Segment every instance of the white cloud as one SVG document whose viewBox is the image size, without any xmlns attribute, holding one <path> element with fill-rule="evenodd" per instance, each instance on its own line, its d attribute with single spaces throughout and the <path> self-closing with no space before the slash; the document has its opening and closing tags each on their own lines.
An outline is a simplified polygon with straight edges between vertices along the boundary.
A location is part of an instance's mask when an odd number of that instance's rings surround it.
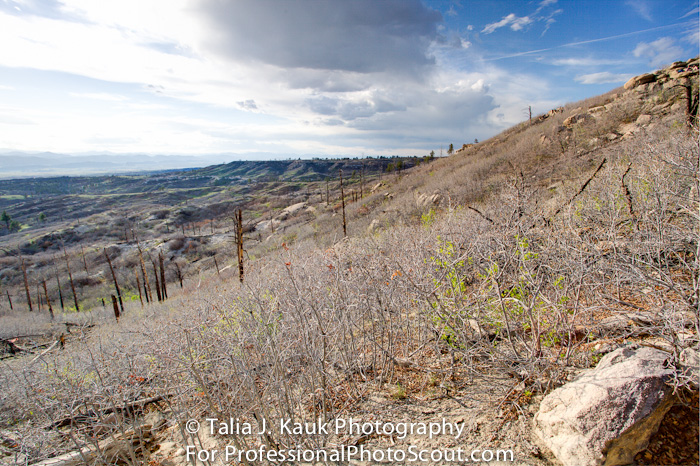
<svg viewBox="0 0 700 466">
<path fill-rule="evenodd" d="M 572 57 L 568 58 L 556 59 L 552 60 L 552 64 L 558 66 L 569 66 L 586 67 L 601 66 L 619 64 L 620 62 L 619 60 L 615 60 L 601 59 L 589 57 Z"/>
<path fill-rule="evenodd" d="M 617 74 L 609 72 L 596 72 L 598 73 L 593 73 L 582 75 L 575 77 L 575 81 L 580 82 L 583 84 L 595 84 L 614 83 L 625 82 L 633 75 L 629 74 Z"/>
<path fill-rule="evenodd" d="M 514 31 L 518 31 L 528 24 L 532 23 L 532 19 L 527 16 L 521 17 L 516 16 L 514 13 L 510 13 L 510 14 L 504 17 L 500 21 L 493 23 L 487 24 L 482 31 L 482 33 L 488 34 L 492 33 L 498 29 L 504 27 L 509 26 Z"/>
<path fill-rule="evenodd" d="M 659 67 L 672 62 L 682 57 L 684 52 L 682 48 L 676 45 L 673 39 L 669 37 L 663 37 L 650 43 L 640 42 L 634 50 L 632 54 L 636 57 L 643 57 L 648 58 L 651 65 L 655 67 Z"/>
<path fill-rule="evenodd" d="M 560 9 L 552 11 L 548 14 L 541 14 L 544 9 L 551 5 L 557 3 L 557 0 L 542 0 L 535 11 L 528 15 L 520 17 L 513 13 L 507 15 L 497 22 L 487 24 L 481 32 L 485 34 L 491 34 L 500 28 L 508 26 L 514 31 L 518 31 L 522 30 L 527 26 L 537 21 L 544 22 L 545 26 L 541 34 L 543 36 L 556 21 L 554 17 L 564 12 Z"/>
<path fill-rule="evenodd" d="M 632 8 L 638 15 L 648 21 L 654 21 L 651 12 L 651 7 L 646 0 L 629 0 L 624 3 L 629 7 Z"/>
<path fill-rule="evenodd" d="M 693 8 L 681 17 L 681 18 L 685 18 L 691 16 L 697 16 L 700 11 L 700 7 L 697 6 Z"/>
</svg>

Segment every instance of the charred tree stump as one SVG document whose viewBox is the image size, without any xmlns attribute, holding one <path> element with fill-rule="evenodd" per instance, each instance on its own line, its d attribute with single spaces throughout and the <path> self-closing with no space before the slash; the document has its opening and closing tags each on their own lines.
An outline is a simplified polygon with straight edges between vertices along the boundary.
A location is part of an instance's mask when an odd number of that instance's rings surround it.
<svg viewBox="0 0 700 466">
<path fill-rule="evenodd" d="M 120 316 L 119 305 L 118 305 L 116 296 L 112 294 L 111 297 L 115 318 L 118 324 Z"/>
</svg>

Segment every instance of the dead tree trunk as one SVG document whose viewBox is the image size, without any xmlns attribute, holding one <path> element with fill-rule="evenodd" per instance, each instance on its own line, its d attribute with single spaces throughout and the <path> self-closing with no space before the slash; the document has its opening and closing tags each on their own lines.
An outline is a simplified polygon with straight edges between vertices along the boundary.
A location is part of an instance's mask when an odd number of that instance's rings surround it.
<svg viewBox="0 0 700 466">
<path fill-rule="evenodd" d="M 14 310 L 10 295 L 8 290 L 6 290 L 6 292 L 8 300 L 10 307 L 11 310 Z"/>
<path fill-rule="evenodd" d="M 149 282 L 141 248 L 140 249 L 140 244 L 137 239 L 137 245 L 142 274 L 144 279 L 144 284 L 147 302 L 149 303 L 153 301 L 152 296 L 150 285 L 150 282 Z"/>
<path fill-rule="evenodd" d="M 49 312 L 52 320 L 54 320 L 54 312 L 49 298 L 47 289 L 46 280 L 43 280 L 42 283 L 44 291 L 46 301 Z"/>
<path fill-rule="evenodd" d="M 176 269 L 177 277 L 179 281 L 181 289 L 183 288 L 183 278 L 180 267 L 179 266 L 176 262 L 174 262 Z"/>
<path fill-rule="evenodd" d="M 168 299 L 165 275 L 164 259 L 162 253 L 159 252 L 159 265 L 160 269 L 161 287 L 163 300 Z"/>
<path fill-rule="evenodd" d="M 33 312 L 33 308 L 30 294 L 27 276 L 26 269 L 23 258 L 20 256 L 21 268 L 22 270 L 25 290 L 27 299 L 28 307 L 30 312 Z"/>
<path fill-rule="evenodd" d="M 158 275 L 158 271 L 156 266 L 156 262 L 152 259 L 151 259 L 155 280 L 155 284 L 158 302 L 162 302 L 162 297 L 160 283 Z"/>
<path fill-rule="evenodd" d="M 121 294 L 120 289 L 117 278 L 110 259 L 107 253 L 106 249 L 103 249 L 105 257 L 108 263 L 110 269 L 114 284 L 117 295 L 122 313 L 124 313 L 124 308 Z"/>
<path fill-rule="evenodd" d="M 137 269 L 134 269 L 134 272 L 136 280 L 136 286 L 138 290 L 139 294 L 139 298 L 141 303 L 142 308 L 144 306 L 143 297 L 142 291 Z"/>
<path fill-rule="evenodd" d="M 345 238 L 347 235 L 346 214 L 345 209 L 345 205 L 344 190 L 343 185 L 342 170 L 341 168 L 339 172 L 340 182 L 341 198 L 342 210 L 343 232 Z"/>
<path fill-rule="evenodd" d="M 216 261 L 216 256 L 213 256 L 213 258 L 217 273 L 217 276 L 220 276 L 220 271 L 217 260 Z"/>
<path fill-rule="evenodd" d="M 631 169 L 632 163 L 630 162 L 626 170 L 621 178 L 621 186 L 625 195 L 627 203 L 629 213 L 634 226 L 638 231 L 639 227 L 635 211 L 634 211 L 632 194 L 627 185 L 625 181 L 625 178 Z"/>
<path fill-rule="evenodd" d="M 361 167 L 360 184 L 360 199 L 364 199 L 363 198 L 364 192 L 363 194 L 364 186 L 364 167 L 365 169 L 364 162 L 363 162 Z"/>
<path fill-rule="evenodd" d="M 74 303 L 76 307 L 76 312 L 80 311 L 77 297 L 77 293 L 76 293 L 72 276 L 72 273 L 70 268 L 69 261 L 66 249 L 64 248 L 64 255 L 67 267 L 68 274 L 69 276 L 69 280 L 74 299 Z"/>
<path fill-rule="evenodd" d="M 66 310 L 65 309 L 64 302 L 62 294 L 61 286 L 57 269 L 56 268 L 54 269 L 55 273 L 55 277 L 57 282 L 57 286 L 59 294 L 60 303 L 62 312 Z M 54 259 L 54 264 L 55 262 L 55 257 Z"/>
<path fill-rule="evenodd" d="M 237 217 L 236 242 L 237 240 L 237 252 L 239 271 L 239 280 L 242 284 L 244 280 L 243 247 L 243 233 L 242 214 L 242 210 L 240 209 L 236 212 Z"/>
<path fill-rule="evenodd" d="M 38 282 L 36 286 L 37 307 L 37 308 L 40 313 L 42 310 L 42 299 L 40 289 L 40 285 Z"/>
<path fill-rule="evenodd" d="M 142 276 L 144 279 L 142 286 L 143 287 L 143 291 L 146 301 L 147 304 L 150 304 L 151 300 L 151 297 L 149 297 L 149 293 L 146 284 L 146 276 L 142 274 Z"/>
<path fill-rule="evenodd" d="M 115 318 L 117 322 L 119 322 L 120 314 L 119 307 L 117 302 L 117 298 L 112 293 L 111 297 Z"/>
</svg>

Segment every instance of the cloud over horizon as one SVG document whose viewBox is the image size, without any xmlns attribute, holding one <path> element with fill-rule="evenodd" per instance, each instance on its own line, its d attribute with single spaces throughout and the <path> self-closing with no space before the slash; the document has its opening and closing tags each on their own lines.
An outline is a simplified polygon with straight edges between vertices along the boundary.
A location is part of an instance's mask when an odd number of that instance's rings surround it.
<svg viewBox="0 0 700 466">
<path fill-rule="evenodd" d="M 8 46 L 0 47 L 0 150 L 87 152 L 103 151 L 193 154 L 265 152 L 287 154 L 344 155 L 363 152 L 415 155 L 442 145 L 487 138 L 522 120 L 527 107 L 537 112 L 605 90 L 629 74 L 645 72 L 649 66 L 686 56 L 694 21 L 686 19 L 687 26 L 678 33 L 668 24 L 650 24 L 629 6 L 628 15 L 613 23 L 614 17 L 551 0 L 503 3 L 424 0 L 355 0 L 341 3 L 333 0 L 237 0 L 125 0 L 99 3 L 92 0 L 0 0 L 0 41 Z M 591 23 L 607 22 L 602 30 L 617 32 L 606 37 L 590 32 Z M 687 15 L 694 5 L 677 9 L 674 19 Z"/>
</svg>

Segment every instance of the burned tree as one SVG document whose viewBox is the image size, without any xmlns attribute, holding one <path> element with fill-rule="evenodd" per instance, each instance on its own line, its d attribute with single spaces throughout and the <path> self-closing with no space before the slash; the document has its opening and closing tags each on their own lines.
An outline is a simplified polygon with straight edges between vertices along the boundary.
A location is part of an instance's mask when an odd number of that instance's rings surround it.
<svg viewBox="0 0 700 466">
<path fill-rule="evenodd" d="M 72 274 L 70 267 L 69 260 L 65 246 L 63 249 L 69 277 L 69 280 L 74 299 L 74 303 L 76 308 L 76 311 L 80 311 L 76 292 L 73 279 Z"/>
<path fill-rule="evenodd" d="M 236 234 L 237 252 L 239 271 L 239 280 L 242 284 L 244 280 L 243 250 L 243 233 L 242 214 L 242 210 L 238 209 L 236 213 Z"/>
<path fill-rule="evenodd" d="M 25 264 L 23 259 L 20 254 L 20 260 L 23 277 L 24 284 L 26 295 L 29 311 L 32 312 L 33 310 L 32 302 L 30 294 L 27 276 Z"/>
<path fill-rule="evenodd" d="M 122 313 L 124 313 L 124 308 L 121 294 L 120 289 L 116 275 L 110 259 L 106 249 L 104 249 L 104 254 L 109 266 L 113 280 L 119 303 Z"/>
<path fill-rule="evenodd" d="M 348 236 L 347 235 L 346 213 L 345 210 L 345 201 L 343 183 L 342 173 L 342 169 L 339 170 L 340 185 L 341 195 L 342 213 L 343 229 L 344 237 Z"/>
</svg>

